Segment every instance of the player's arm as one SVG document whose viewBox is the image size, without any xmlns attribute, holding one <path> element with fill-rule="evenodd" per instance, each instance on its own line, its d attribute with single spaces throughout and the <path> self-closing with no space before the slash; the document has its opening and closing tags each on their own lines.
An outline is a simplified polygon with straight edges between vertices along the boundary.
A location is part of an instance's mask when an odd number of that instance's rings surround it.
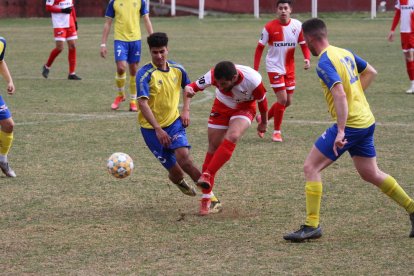
<svg viewBox="0 0 414 276">
<path fill-rule="evenodd" d="M 190 80 L 187 73 L 184 68 L 179 67 L 182 74 L 182 78 L 181 87 L 183 90 L 183 105 L 182 110 L 180 115 L 182 123 L 183 123 L 184 127 L 186 127 L 190 125 L 190 106 L 191 98 L 187 96 L 185 89 L 185 88 L 189 83 L 190 85 Z"/>
<path fill-rule="evenodd" d="M 256 48 L 254 56 L 254 68 L 257 72 L 259 70 L 262 54 L 266 44 L 268 42 L 269 36 L 265 26 L 262 31 L 260 40 L 259 40 L 257 45 Z"/>
<path fill-rule="evenodd" d="M 252 94 L 255 99 L 256 99 L 260 115 L 261 115 L 261 122 L 258 124 L 257 131 L 261 133 L 265 133 L 267 130 L 268 118 L 267 120 L 268 103 L 266 95 L 266 90 L 262 82 L 260 82 L 260 83 L 255 89 Z"/>
<path fill-rule="evenodd" d="M 303 56 L 304 56 L 304 69 L 307 70 L 310 68 L 310 51 L 305 41 L 303 34 L 303 30 L 301 30 L 301 31 L 298 38 L 298 42 L 301 48 Z"/>
<path fill-rule="evenodd" d="M 334 104 L 337 120 L 337 124 L 338 132 L 334 143 L 333 150 L 336 156 L 338 156 L 337 149 L 342 147 L 348 142 L 345 138 L 345 129 L 346 123 L 348 116 L 348 105 L 346 95 L 342 83 L 337 82 L 330 90 L 333 97 Z"/>
<path fill-rule="evenodd" d="M 143 17 L 145 27 L 148 34 L 149 35 L 151 35 L 153 33 L 153 29 L 151 21 L 149 17 L 149 14 L 145 14 Z"/>
<path fill-rule="evenodd" d="M 150 1 L 148 0 L 141 0 L 141 3 L 140 16 L 143 18 L 145 27 L 148 35 L 150 35 L 153 33 L 153 29 L 152 24 L 149 17 L 149 11 L 147 8 L 147 1 Z"/>
<path fill-rule="evenodd" d="M 203 90 L 211 85 L 213 81 L 213 70 L 211 70 L 195 81 L 185 86 L 184 91 L 186 97 L 191 98 L 198 92 Z"/>
<path fill-rule="evenodd" d="M 360 74 L 360 79 L 361 85 L 364 91 L 369 87 L 372 82 L 373 82 L 377 75 L 377 71 L 371 65 L 367 64 L 367 66 L 365 70 Z"/>
<path fill-rule="evenodd" d="M 394 33 L 397 26 L 400 20 L 401 14 L 401 10 L 396 8 L 392 24 L 391 29 L 388 35 L 388 41 L 392 42 L 394 39 Z"/>
<path fill-rule="evenodd" d="M 100 48 L 100 54 L 102 58 L 106 58 L 107 54 L 107 47 L 106 45 L 109 34 L 111 28 L 112 22 L 113 19 L 110 17 L 106 17 L 105 20 L 102 36 Z"/>
<path fill-rule="evenodd" d="M 14 93 L 15 91 L 15 87 L 10 73 L 7 65 L 5 61 L 4 60 L 0 60 L 0 73 L 3 77 L 7 83 L 7 91 L 10 95 Z"/>
</svg>

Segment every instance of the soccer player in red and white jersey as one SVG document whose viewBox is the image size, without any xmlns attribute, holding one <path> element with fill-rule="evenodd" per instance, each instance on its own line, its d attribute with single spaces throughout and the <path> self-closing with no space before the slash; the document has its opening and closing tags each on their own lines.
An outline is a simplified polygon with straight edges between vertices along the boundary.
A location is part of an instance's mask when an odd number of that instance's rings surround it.
<svg viewBox="0 0 414 276">
<path fill-rule="evenodd" d="M 391 43 L 394 39 L 394 33 L 397 26 L 401 18 L 400 30 L 402 50 L 404 54 L 406 63 L 406 68 L 411 84 L 410 88 L 405 92 L 408 94 L 414 94 L 414 0 L 397 0 L 395 7 L 395 13 L 390 32 L 389 31 L 388 39 Z"/>
<path fill-rule="evenodd" d="M 291 0 L 278 0 L 276 5 L 277 9 L 277 18 L 267 23 L 262 31 L 260 39 L 256 48 L 254 59 L 254 69 L 259 71 L 260 62 L 264 48 L 268 44 L 268 52 L 266 58 L 266 69 L 270 81 L 270 85 L 276 94 L 277 100 L 268 111 L 268 119 L 274 117 L 274 129 L 272 137 L 272 141 L 279 142 L 283 141 L 281 134 L 281 126 L 285 110 L 291 103 L 296 84 L 295 79 L 295 73 L 294 54 L 296 45 L 300 44 L 304 58 L 304 70 L 310 69 L 310 53 L 302 34 L 301 26 L 301 22 L 290 17 L 292 11 Z M 262 139 L 264 134 L 259 132 L 258 134 Z M 257 117 L 259 122 L 261 117 Z"/>
<path fill-rule="evenodd" d="M 77 26 L 76 13 L 73 0 L 46 0 L 46 10 L 51 12 L 52 22 L 54 30 L 54 36 L 56 43 L 56 47 L 52 50 L 46 63 L 42 69 L 42 74 L 44 78 L 48 78 L 50 68 L 56 57 L 61 53 L 64 48 L 64 42 L 67 42 L 69 50 L 68 51 L 69 71 L 68 80 L 81 80 L 81 78 L 75 74 L 76 64 L 76 46 L 75 42 L 78 38 L 77 33 Z"/>
<path fill-rule="evenodd" d="M 185 87 L 185 92 L 188 97 L 193 97 L 197 91 L 201 91 L 212 85 L 216 87 L 216 97 L 212 107 L 208 123 L 208 148 L 202 168 L 202 174 L 200 178 L 197 182 L 197 186 L 202 189 L 203 194 L 201 200 L 200 215 L 204 215 L 217 212 L 221 210 L 221 205 L 212 192 L 215 176 L 219 169 L 230 159 L 238 141 L 250 126 L 252 121 L 256 114 L 256 101 L 258 104 L 259 110 L 263 120 L 259 124 L 257 130 L 264 133 L 267 127 L 267 106 L 266 91 L 262 81 L 261 75 L 256 71 L 249 67 L 241 65 L 235 65 L 229 61 L 222 61 L 200 78 Z"/>
</svg>

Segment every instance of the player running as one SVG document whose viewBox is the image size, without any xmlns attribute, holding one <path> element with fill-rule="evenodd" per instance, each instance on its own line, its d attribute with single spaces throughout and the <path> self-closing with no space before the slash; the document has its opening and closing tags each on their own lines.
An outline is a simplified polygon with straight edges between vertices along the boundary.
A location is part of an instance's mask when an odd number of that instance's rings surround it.
<svg viewBox="0 0 414 276">
<path fill-rule="evenodd" d="M 12 118 L 11 113 L 3 99 L 0 94 L 0 127 L 1 125 L 0 134 L 0 168 L 5 175 L 9 177 L 16 177 L 16 175 L 9 165 L 7 156 L 10 149 L 12 145 L 13 138 L 13 134 L 14 122 Z M 3 77 L 7 83 L 7 93 L 10 95 L 14 94 L 15 90 L 15 87 L 7 65 L 4 59 L 6 47 L 6 40 L 2 37 L 0 37 L 0 73 Z"/>
<path fill-rule="evenodd" d="M 241 65 L 235 65 L 229 61 L 222 61 L 196 81 L 186 86 L 185 91 L 188 97 L 193 97 L 197 91 L 201 91 L 213 85 L 216 87 L 216 97 L 213 104 L 208 122 L 208 148 L 202 168 L 202 175 L 196 184 L 202 189 L 202 196 L 200 210 L 200 215 L 207 215 L 210 213 L 215 213 L 221 210 L 221 204 L 214 195 L 212 191 L 216 174 L 218 171 L 231 157 L 238 141 L 250 126 L 252 121 L 256 114 L 256 102 L 258 103 L 259 109 L 263 119 L 259 124 L 257 130 L 263 133 L 266 132 L 267 124 L 267 106 L 266 91 L 262 81 L 261 75 L 256 71 L 249 67 Z"/>
<path fill-rule="evenodd" d="M 181 91 L 190 81 L 186 72 L 182 66 L 172 61 L 167 60 L 168 52 L 168 36 L 164 33 L 152 33 L 147 39 L 150 51 L 152 62 L 145 65 L 137 72 L 136 85 L 139 106 L 138 121 L 141 127 L 141 133 L 148 148 L 157 159 L 169 172 L 169 179 L 185 194 L 191 196 L 195 196 L 196 192 L 193 186 L 187 184 L 184 178 L 184 172 L 190 176 L 194 182 L 198 180 L 201 174 L 198 168 L 194 166 L 193 161 L 189 153 L 190 146 L 188 142 L 185 129 L 190 123 L 190 99 L 183 97 L 183 107 L 180 115 L 178 108 Z"/>
<path fill-rule="evenodd" d="M 405 58 L 406 64 L 406 68 L 411 85 L 409 89 L 405 92 L 408 94 L 414 94 L 414 31 L 413 27 L 414 21 L 414 0 L 397 0 L 395 6 L 395 13 L 390 32 L 389 31 L 388 39 L 391 43 L 394 39 L 394 33 L 397 26 L 401 18 L 400 30 L 401 44 L 402 50 Z"/>
<path fill-rule="evenodd" d="M 295 80 L 295 69 L 294 56 L 295 48 L 298 43 L 301 47 L 304 58 L 304 70 L 310 69 L 310 54 L 302 34 L 301 26 L 301 22 L 290 17 L 292 10 L 292 5 L 290 0 L 278 0 L 276 5 L 277 7 L 277 18 L 267 23 L 262 31 L 260 39 L 256 48 L 254 59 L 254 69 L 258 71 L 262 54 L 266 45 L 268 45 L 268 52 L 266 56 L 266 69 L 270 81 L 270 85 L 276 95 L 277 100 L 268 111 L 268 119 L 274 118 L 274 129 L 272 137 L 272 141 L 277 142 L 282 142 L 281 126 L 286 107 L 291 105 L 296 83 Z M 258 134 L 262 139 L 264 134 L 259 132 Z M 258 115 L 257 120 L 260 121 L 262 117 Z"/>
<path fill-rule="evenodd" d="M 76 17 L 76 13 L 73 0 L 46 0 L 46 10 L 51 12 L 52 22 L 54 30 L 54 35 L 56 43 L 56 47 L 52 50 L 46 63 L 42 68 L 42 76 L 47 79 L 51 68 L 51 67 L 55 59 L 64 49 L 64 42 L 67 42 L 69 50 L 68 51 L 69 71 L 68 80 L 81 80 L 80 76 L 77 76 L 75 71 L 76 67 L 76 45 L 75 41 L 78 39 L 77 32 L 78 29 Z"/>
<path fill-rule="evenodd" d="M 153 34 L 153 30 L 146 3 L 147 0 L 142 0 L 134 1 L 130 0 L 120 1 L 111 0 L 107 7 L 105 15 L 105 21 L 100 48 L 100 53 L 101 57 L 106 58 L 107 54 L 107 46 L 106 44 L 112 23 L 114 20 L 114 54 L 116 66 L 115 84 L 117 88 L 118 94 L 111 106 L 112 110 L 117 110 L 121 102 L 125 101 L 126 68 L 129 67 L 129 89 L 130 95 L 129 110 L 133 112 L 137 112 L 137 103 L 135 83 L 135 79 L 138 69 L 141 56 L 141 41 L 140 18 L 143 18 L 148 35 Z"/>
<path fill-rule="evenodd" d="M 312 54 L 319 57 L 317 72 L 331 116 L 336 122 L 319 137 L 310 151 L 304 163 L 304 171 L 306 182 L 305 188 L 306 194 L 306 222 L 298 230 L 284 236 L 284 240 L 295 241 L 301 241 L 320 238 L 323 230 L 319 224 L 320 216 L 320 205 L 322 197 L 322 187 L 321 172 L 337 160 L 343 153 L 348 152 L 352 158 L 354 166 L 362 179 L 376 186 L 385 194 L 406 210 L 411 220 L 412 228 L 409 237 L 414 237 L 414 202 L 393 177 L 380 170 L 377 163 L 374 141 L 375 119 L 365 96 L 365 91 L 373 81 L 377 74 L 376 70 L 364 60 L 355 54 L 347 50 L 330 45 L 328 40 L 326 24 L 322 20 L 314 18 L 303 23 L 304 36 Z"/>
</svg>

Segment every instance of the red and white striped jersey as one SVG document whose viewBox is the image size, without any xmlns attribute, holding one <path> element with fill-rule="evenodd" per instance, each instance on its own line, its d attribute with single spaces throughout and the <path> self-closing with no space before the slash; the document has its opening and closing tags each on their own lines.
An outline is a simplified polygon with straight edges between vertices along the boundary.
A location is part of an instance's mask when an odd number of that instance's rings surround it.
<svg viewBox="0 0 414 276">
<path fill-rule="evenodd" d="M 74 25 L 75 19 L 75 14 L 73 10 L 70 14 L 63 13 L 62 14 L 61 9 L 65 8 L 72 7 L 74 8 L 74 4 L 73 0 L 46 0 L 46 9 L 51 12 L 51 13 L 53 28 L 68 28 L 72 25 Z"/>
<path fill-rule="evenodd" d="M 395 8 L 401 11 L 401 16 L 400 21 L 401 19 L 400 26 L 400 32 L 403 33 L 409 33 L 414 32 L 414 0 L 397 0 L 396 3 Z"/>
<path fill-rule="evenodd" d="M 298 20 L 294 19 L 290 19 L 289 23 L 283 25 L 278 19 L 274 19 L 266 24 L 262 31 L 259 43 L 265 46 L 267 43 L 269 48 L 266 57 L 266 72 L 276 72 L 280 74 L 285 74 L 294 71 L 295 66 L 294 63 L 294 51 L 297 44 L 305 44 L 305 42 L 302 31 L 302 23 Z"/>
<path fill-rule="evenodd" d="M 235 65 L 240 77 L 240 78 L 231 91 L 220 91 L 217 87 L 217 83 L 214 77 L 214 69 L 212 69 L 196 81 L 190 84 L 195 92 L 202 90 L 212 85 L 216 87 L 216 98 L 225 105 L 230 108 L 235 109 L 243 108 L 247 103 L 248 107 L 256 101 L 260 102 L 265 99 L 266 91 L 262 82 L 262 78 L 260 74 L 251 67 L 240 65 Z"/>
</svg>

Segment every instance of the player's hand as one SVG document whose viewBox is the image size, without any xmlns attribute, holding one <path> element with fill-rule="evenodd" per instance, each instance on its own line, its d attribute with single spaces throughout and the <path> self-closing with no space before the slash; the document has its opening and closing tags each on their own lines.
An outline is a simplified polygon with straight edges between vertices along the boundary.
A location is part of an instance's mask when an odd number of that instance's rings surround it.
<svg viewBox="0 0 414 276">
<path fill-rule="evenodd" d="M 75 26 L 77 32 L 78 29 L 78 25 L 77 21 L 75 21 Z"/>
<path fill-rule="evenodd" d="M 306 59 L 304 61 L 304 70 L 308 70 L 310 67 L 310 60 Z"/>
<path fill-rule="evenodd" d="M 348 142 L 345 136 L 344 132 L 338 132 L 338 133 L 335 139 L 333 149 L 335 156 L 338 156 L 338 149 L 342 149 Z"/>
<path fill-rule="evenodd" d="M 186 86 L 184 89 L 184 90 L 186 97 L 191 98 L 196 94 L 191 86 Z"/>
<path fill-rule="evenodd" d="M 190 124 L 190 114 L 189 110 L 182 110 L 181 115 L 180 115 L 182 123 L 185 128 L 189 126 Z"/>
<path fill-rule="evenodd" d="M 161 128 L 154 130 L 156 131 L 156 135 L 158 139 L 162 145 L 163 147 L 168 148 L 171 144 L 171 139 L 167 132 L 165 131 Z"/>
<path fill-rule="evenodd" d="M 72 7 L 69 7 L 61 9 L 61 12 L 66 14 L 70 14 L 71 13 L 73 8 Z"/>
<path fill-rule="evenodd" d="M 389 42 L 395 41 L 394 40 L 394 31 L 390 31 L 387 38 Z"/>
<path fill-rule="evenodd" d="M 15 86 L 14 86 L 13 82 L 9 82 L 7 88 L 7 93 L 10 95 L 14 94 L 15 90 Z"/>
<path fill-rule="evenodd" d="M 107 54 L 107 50 L 106 46 L 101 45 L 100 48 L 100 55 L 102 58 L 106 58 Z"/>
</svg>

